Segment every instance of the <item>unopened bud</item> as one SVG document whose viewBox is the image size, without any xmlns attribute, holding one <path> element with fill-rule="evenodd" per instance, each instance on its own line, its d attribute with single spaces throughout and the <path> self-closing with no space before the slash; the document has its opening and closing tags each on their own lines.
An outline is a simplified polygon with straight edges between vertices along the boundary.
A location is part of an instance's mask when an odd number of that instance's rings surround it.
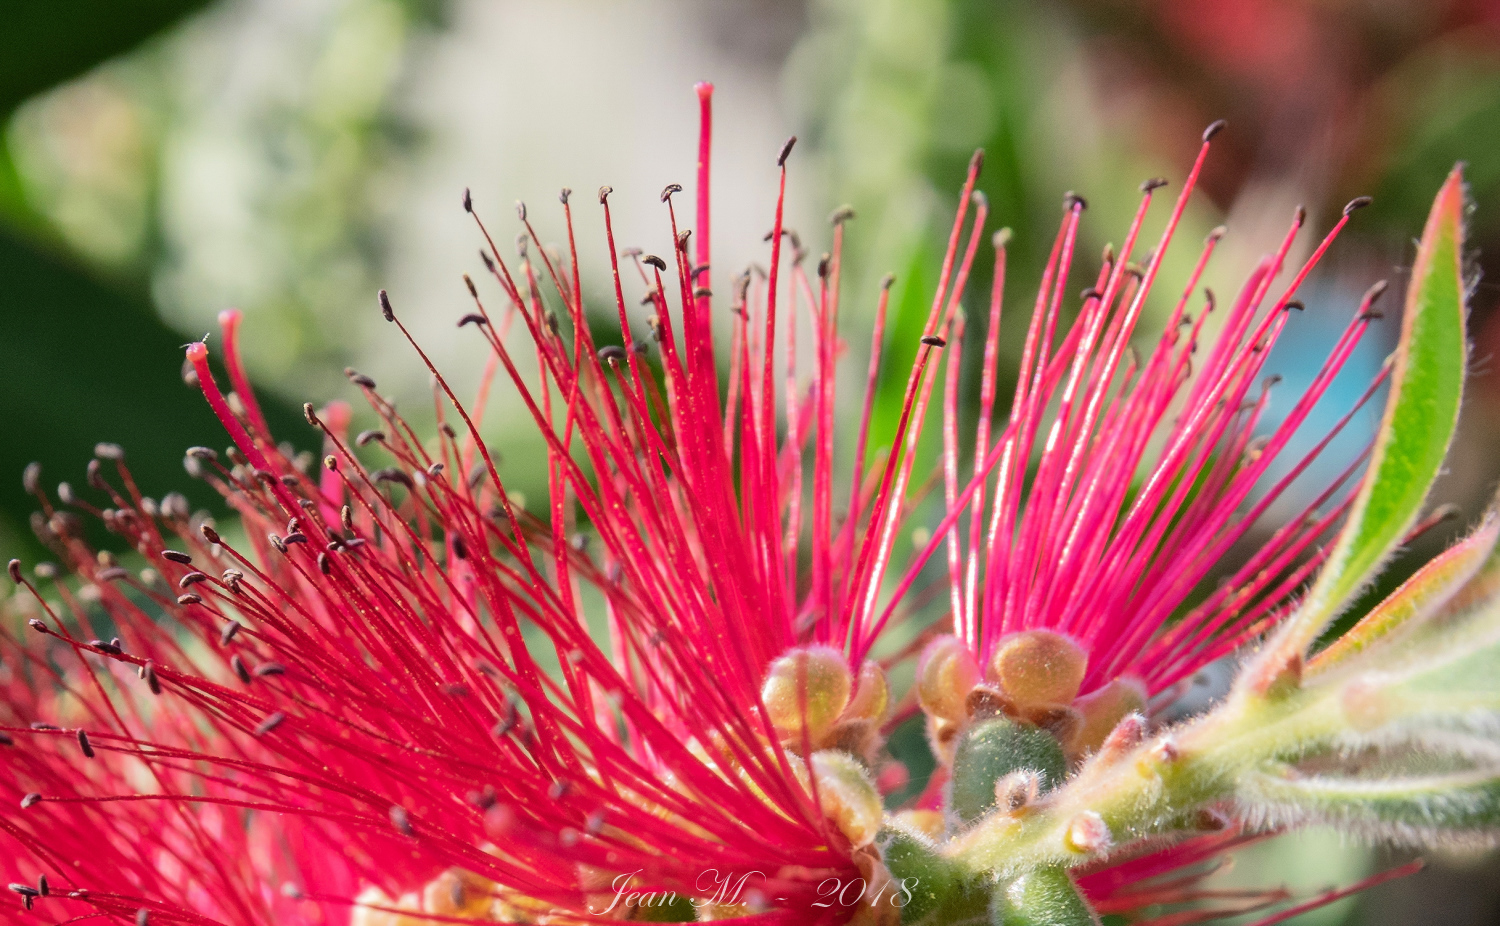
<svg viewBox="0 0 1500 926">
<path fill-rule="evenodd" d="M 791 650 L 771 663 L 761 693 L 763 702 L 774 727 L 787 739 L 801 739 L 804 734 L 815 743 L 829 732 L 849 702 L 853 681 L 843 653 L 826 646 L 807 646 Z"/>
<path fill-rule="evenodd" d="M 1008 636 L 999 643 L 989 663 L 989 679 L 999 685 L 1019 706 L 1069 704 L 1077 697 L 1087 665 L 1087 652 L 1069 636 L 1045 629 L 1031 629 Z"/>
<path fill-rule="evenodd" d="M 825 749 L 813 754 L 809 763 L 816 781 L 818 797 L 823 812 L 839 829 L 856 849 L 871 844 L 879 830 L 883 816 L 883 806 L 880 796 L 861 765 L 849 754 Z"/>
<path fill-rule="evenodd" d="M 1096 853 L 1108 848 L 1112 845 L 1112 835 L 1107 825 L 1099 814 L 1093 811 L 1084 811 L 1073 818 L 1068 825 L 1065 840 L 1069 848 L 1079 852 Z"/>
<path fill-rule="evenodd" d="M 1049 790 L 1062 782 L 1067 773 L 1067 761 L 1060 744 L 1046 731 L 997 717 L 977 724 L 959 740 L 953 764 L 949 807 L 965 823 L 973 823 L 996 808 L 997 789 L 1002 779 L 1023 770 L 1036 775 L 1039 792 Z"/>
<path fill-rule="evenodd" d="M 969 693 L 980 679 L 976 660 L 965 644 L 954 636 L 946 635 L 935 638 L 924 650 L 918 664 L 916 680 L 917 698 L 924 711 L 934 716 L 953 721 L 963 721 L 967 714 L 966 704 Z"/>
<path fill-rule="evenodd" d="M 990 922 L 996 926 L 1092 926 L 1098 921 L 1066 871 L 1061 868 L 1043 868 L 1028 872 L 1010 883 L 1001 894 L 997 894 L 992 902 Z"/>
<path fill-rule="evenodd" d="M 854 691 L 844 711 L 844 718 L 868 720 L 878 722 L 884 719 L 889 707 L 889 685 L 885 674 L 877 662 L 866 659 L 862 665 L 856 679 Z"/>
<path fill-rule="evenodd" d="M 1135 678 L 1119 678 L 1076 700 L 1073 706 L 1080 712 L 1083 722 L 1073 745 L 1074 752 L 1084 754 L 1098 750 L 1108 735 L 1126 715 L 1144 710 L 1147 702 L 1145 686 Z"/>
</svg>

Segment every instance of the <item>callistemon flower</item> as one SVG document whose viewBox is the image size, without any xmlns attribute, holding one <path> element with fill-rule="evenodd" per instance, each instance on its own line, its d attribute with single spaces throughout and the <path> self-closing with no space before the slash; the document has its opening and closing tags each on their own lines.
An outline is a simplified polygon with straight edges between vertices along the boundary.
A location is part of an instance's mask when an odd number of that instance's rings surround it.
<svg viewBox="0 0 1500 926">
<path fill-rule="evenodd" d="M 1192 901 L 1201 864 L 1263 829 L 1353 812 L 1325 789 L 1308 798 L 1282 769 L 1403 741 L 1389 726 L 1416 717 L 1420 697 L 1386 703 L 1368 676 L 1388 637 L 1442 611 L 1476 653 L 1491 622 L 1452 618 L 1452 602 L 1481 602 L 1496 523 L 1485 525 L 1311 663 L 1307 647 L 1414 521 L 1450 435 L 1463 368 L 1457 177 L 1443 190 L 1418 258 L 1402 343 L 1390 379 L 1387 420 L 1356 485 L 1361 460 L 1195 607 L 1186 604 L 1308 462 L 1253 493 L 1372 320 L 1373 288 L 1311 389 L 1263 439 L 1261 370 L 1301 283 L 1353 210 L 1290 281 L 1271 294 L 1303 218 L 1253 275 L 1210 340 L 1197 281 L 1219 236 L 1212 236 L 1162 336 L 1141 341 L 1135 328 L 1206 152 L 1211 130 L 1150 259 L 1132 263 L 1155 180 L 1118 252 L 1107 253 L 1071 327 L 1062 328 L 1083 200 L 1070 195 L 1032 319 L 1016 397 L 1007 424 L 992 433 L 1005 235 L 999 235 L 972 476 L 960 478 L 956 412 L 964 285 L 988 230 L 973 159 L 889 453 L 868 446 L 889 285 L 881 290 L 857 428 L 839 426 L 841 209 L 815 276 L 782 218 L 790 142 L 782 152 L 768 263 L 713 291 L 709 229 L 710 87 L 703 85 L 694 226 L 682 224 L 673 184 L 661 196 L 673 246 L 665 257 L 618 249 L 605 187 L 597 201 L 613 272 L 614 324 L 590 327 L 576 257 L 572 197 L 561 195 L 566 244 L 546 248 L 522 206 L 518 257 L 503 257 L 465 192 L 489 275 L 462 319 L 491 349 L 477 400 L 465 407 L 413 339 L 384 291 L 377 303 L 433 373 L 437 434 L 423 441 L 365 375 L 349 372 L 382 424 L 351 437 L 348 406 L 304 407 L 322 445 L 322 463 L 273 438 L 237 358 L 238 313 L 223 314 L 224 393 L 204 342 L 187 345 L 188 372 L 233 440 L 227 452 L 190 448 L 187 469 L 216 488 L 239 517 L 234 527 L 191 512 L 182 496 L 143 497 L 116 445 L 99 445 L 84 489 L 44 490 L 35 466 L 24 477 L 41 504 L 36 532 L 71 569 L 9 567 L 35 635 L 5 632 L 0 719 L 0 863 L 23 907 L 60 923 L 100 916 L 148 924 L 682 921 L 1087 923 L 1097 914 Z M 546 443 L 547 502 L 529 511 L 506 487 L 479 429 L 493 379 L 514 389 Z M 884 630 L 922 611 L 928 559 L 947 548 L 953 634 L 931 638 L 907 698 L 888 691 Z M 1152 715 L 1181 679 L 1263 634 L 1291 614 L 1219 710 L 1160 731 Z M 943 369 L 945 517 L 899 579 L 885 583 L 901 531 L 921 509 L 920 433 Z M 911 806 L 884 809 L 907 775 L 884 749 L 884 735 L 921 705 L 942 768 Z M 88 544 L 79 512 L 96 517 L 150 563 L 144 571 Z M 1458 659 L 1426 635 L 1427 661 L 1374 666 L 1399 681 Z M 1476 829 L 1450 802 L 1425 825 Z M 1284 605 L 1320 564 L 1318 583 L 1294 612 Z M 728 347 L 715 346 L 716 314 L 728 314 Z M 536 376 L 523 375 L 515 350 L 535 356 Z M 1345 522 L 1326 555 L 1315 544 Z M 1494 708 L 1469 698 L 1465 718 Z M 1428 785 L 1445 798 L 1464 783 Z"/>
</svg>

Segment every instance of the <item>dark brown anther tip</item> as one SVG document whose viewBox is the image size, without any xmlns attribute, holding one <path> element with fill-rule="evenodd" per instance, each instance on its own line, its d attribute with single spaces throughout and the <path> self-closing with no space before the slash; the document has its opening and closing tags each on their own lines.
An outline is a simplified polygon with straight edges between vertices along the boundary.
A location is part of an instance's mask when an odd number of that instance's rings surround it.
<svg viewBox="0 0 1500 926">
<path fill-rule="evenodd" d="M 977 175 L 982 169 L 985 158 L 985 152 L 983 148 L 977 148 L 971 156 L 968 168 L 970 174 Z"/>
<path fill-rule="evenodd" d="M 278 711 L 267 716 L 256 726 L 252 732 L 254 736 L 261 737 L 266 735 L 273 731 L 283 723 L 286 719 L 285 713 Z"/>
<path fill-rule="evenodd" d="M 695 298 L 707 298 L 712 296 L 712 291 L 710 287 L 699 286 L 694 288 L 692 293 Z"/>
<path fill-rule="evenodd" d="M 559 193 L 559 202 L 564 206 L 568 205 L 572 192 L 570 188 L 563 187 Z"/>
<path fill-rule="evenodd" d="M 1142 193 L 1149 194 L 1158 189 L 1168 185 L 1168 180 L 1163 177 L 1154 177 L 1145 181 L 1140 184 L 1140 190 Z"/>
<path fill-rule="evenodd" d="M 880 288 L 884 291 L 889 291 L 894 284 L 896 277 L 894 273 L 888 273 L 881 279 Z"/>
<path fill-rule="evenodd" d="M 1371 321 L 1380 320 L 1385 317 L 1383 311 L 1371 308 L 1361 313 L 1359 317 L 1360 321 Z"/>
<path fill-rule="evenodd" d="M 165 559 L 172 562 L 183 565 L 189 565 L 193 562 L 190 555 L 179 551 L 167 549 L 162 551 L 161 556 Z"/>
<path fill-rule="evenodd" d="M 76 736 L 79 747 L 85 757 L 91 759 L 95 758 L 95 752 L 92 747 L 86 731 L 80 729 L 76 731 Z"/>
<path fill-rule="evenodd" d="M 235 654 L 231 659 L 231 667 L 237 677 L 245 684 L 251 684 L 252 677 L 241 656 Z"/>
<path fill-rule="evenodd" d="M 1202 141 L 1205 143 L 1209 142 L 1225 128 L 1227 127 L 1227 121 L 1223 119 L 1219 119 L 1210 124 L 1202 133 Z"/>
<path fill-rule="evenodd" d="M 485 316 L 479 313 L 468 313 L 461 318 L 457 323 L 457 327 L 461 328 L 471 324 L 478 325 L 483 325 L 486 321 Z"/>
<path fill-rule="evenodd" d="M 1343 209 L 1343 215 L 1347 217 L 1356 211 L 1372 204 L 1373 200 L 1371 196 L 1366 195 L 1353 198 Z"/>
<path fill-rule="evenodd" d="M 661 202 L 665 203 L 669 201 L 672 195 L 683 190 L 682 184 L 676 183 L 669 183 L 664 188 L 660 196 Z"/>
<path fill-rule="evenodd" d="M 663 259 L 655 255 L 648 254 L 641 258 L 643 262 L 663 272 L 667 269 L 667 264 Z"/>
<path fill-rule="evenodd" d="M 606 203 L 608 197 L 612 192 L 612 187 L 606 185 L 600 187 L 598 191 L 598 200 L 601 205 Z"/>
<path fill-rule="evenodd" d="M 386 290 L 382 289 L 378 291 L 378 302 L 385 320 L 389 322 L 394 322 L 395 318 L 392 306 Z"/>
<path fill-rule="evenodd" d="M 1069 190 L 1064 195 L 1064 203 L 1065 207 L 1070 209 L 1076 207 L 1081 211 L 1087 209 L 1088 205 L 1086 199 L 1074 191 Z"/>
<path fill-rule="evenodd" d="M 480 249 L 479 255 L 487 270 L 492 273 L 497 269 L 493 259 L 487 251 Z"/>
<path fill-rule="evenodd" d="M 523 201 L 517 200 L 515 204 L 516 212 L 520 221 L 525 222 L 527 218 L 527 210 Z"/>
<path fill-rule="evenodd" d="M 472 297 L 477 299 L 478 297 L 477 288 L 471 277 L 466 272 L 462 275 L 465 284 Z"/>
<path fill-rule="evenodd" d="M 791 135 L 781 148 L 777 158 L 777 166 L 783 168 L 797 140 L 797 136 Z"/>
<path fill-rule="evenodd" d="M 1215 243 L 1222 239 L 1227 232 L 1227 226 L 1221 225 L 1214 228 L 1206 237 L 1205 241 Z"/>
<path fill-rule="evenodd" d="M 1282 382 L 1284 377 L 1280 374 L 1272 374 L 1264 379 L 1262 383 L 1262 388 L 1268 390 Z"/>
<path fill-rule="evenodd" d="M 240 630 L 242 626 L 238 621 L 232 620 L 220 631 L 220 642 L 221 646 L 226 646 L 233 640 Z"/>
<path fill-rule="evenodd" d="M 149 691 L 154 695 L 160 695 L 163 691 L 153 663 L 149 660 L 143 665 L 142 676 L 147 684 Z"/>
<path fill-rule="evenodd" d="M 147 908 L 141 908 L 137 910 L 135 918 L 136 926 L 149 926 L 150 912 Z"/>
<path fill-rule="evenodd" d="M 1089 287 L 1082 290 L 1080 295 L 1081 300 L 1085 302 L 1092 298 L 1099 298 L 1101 295 L 1097 289 L 1093 287 Z"/>
<path fill-rule="evenodd" d="M 1305 310 L 1305 304 L 1300 300 L 1293 299 L 1286 302 L 1284 306 L 1284 310 L 1293 310 L 1301 312 Z"/>
<path fill-rule="evenodd" d="M 856 217 L 856 212 L 852 206 L 846 204 L 840 206 L 831 213 L 828 220 L 832 226 L 838 226 Z"/>
<path fill-rule="evenodd" d="M 1294 213 L 1294 225 L 1300 228 L 1306 222 L 1307 212 L 1305 206 L 1299 204 Z"/>
<path fill-rule="evenodd" d="M 471 191 L 467 186 L 462 193 L 462 204 L 465 212 L 473 214 L 473 201 Z"/>
<path fill-rule="evenodd" d="M 935 335 L 926 335 L 921 338 L 921 343 L 928 346 L 940 348 L 945 347 L 946 343 L 945 339 Z"/>
<path fill-rule="evenodd" d="M 39 619 L 33 618 L 28 620 L 28 626 L 35 631 L 44 635 L 51 635 L 50 629 Z"/>
<path fill-rule="evenodd" d="M 310 402 L 303 403 L 303 410 L 304 416 L 310 426 L 316 428 L 320 427 L 320 423 L 313 406 Z"/>
<path fill-rule="evenodd" d="M 618 345 L 606 345 L 598 349 L 597 354 L 599 361 L 603 363 L 610 363 L 626 359 L 627 354 L 624 348 Z"/>
<path fill-rule="evenodd" d="M 39 803 L 43 800 L 42 796 L 38 793 L 34 792 L 30 792 L 23 796 L 20 802 L 21 809 L 25 810 Z"/>
<path fill-rule="evenodd" d="M 10 577 L 14 584 L 18 586 L 22 584 L 23 580 L 21 565 L 21 560 L 13 558 L 8 563 L 8 572 Z"/>
</svg>

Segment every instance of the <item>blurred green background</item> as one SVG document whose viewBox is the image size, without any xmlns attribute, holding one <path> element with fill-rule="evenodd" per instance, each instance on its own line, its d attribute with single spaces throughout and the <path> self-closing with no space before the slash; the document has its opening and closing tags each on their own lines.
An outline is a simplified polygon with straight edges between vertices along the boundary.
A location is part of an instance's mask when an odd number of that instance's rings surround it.
<svg viewBox="0 0 1500 926">
<path fill-rule="evenodd" d="M 1352 196 L 1375 195 L 1308 289 L 1309 311 L 1273 361 L 1292 387 L 1308 378 L 1363 288 L 1380 276 L 1401 283 L 1432 192 L 1455 161 L 1466 160 L 1474 211 L 1473 377 L 1458 444 L 1438 493 L 1473 518 L 1500 474 L 1500 388 L 1492 371 L 1500 334 L 1495 285 L 1500 269 L 1500 4 L 1489 0 L 1044 0 L 548 0 L 11 0 L 0 26 L 0 552 L 37 557 L 19 472 L 37 459 L 48 482 L 80 481 L 95 441 L 119 441 L 147 494 L 195 488 L 179 469 L 185 446 L 225 442 L 209 413 L 181 381 L 179 345 L 212 329 L 220 308 L 243 308 L 246 359 L 278 431 L 304 440 L 297 403 L 351 396 L 342 367 L 367 371 L 422 420 L 427 374 L 375 318 L 373 292 L 384 285 L 439 364 L 464 388 L 476 383 L 484 352 L 452 327 L 465 303 L 459 273 L 474 270 L 476 238 L 457 205 L 464 186 L 498 226 L 516 198 L 551 204 L 559 187 L 615 186 L 622 244 L 667 245 L 656 193 L 666 182 L 691 180 L 695 79 L 717 82 L 716 269 L 756 260 L 774 189 L 770 162 L 785 135 L 799 133 L 788 214 L 815 254 L 827 246 L 826 213 L 845 201 L 859 210 L 850 231 L 846 334 L 865 344 L 878 278 L 896 271 L 893 345 L 914 344 L 963 169 L 974 147 L 987 149 L 983 187 L 999 224 L 1014 228 L 1003 353 L 1015 357 L 1033 285 L 1069 188 L 1089 196 L 1085 255 L 1122 234 L 1143 179 L 1160 174 L 1179 184 L 1207 122 L 1230 120 L 1185 223 L 1187 241 L 1226 221 L 1232 230 L 1211 281 L 1223 295 L 1272 242 L 1300 202 L 1323 229 Z M 1305 923 L 1500 923 L 1500 868 L 1485 858 L 1453 855 L 1418 876 L 1305 919 Z M 1380 854 L 1304 833 L 1249 858 L 1234 876 L 1320 887 L 1380 863 Z M 522 411 L 502 397 L 487 424 L 518 487 L 543 492 Z M 592 214 L 581 210 L 585 288 L 601 286 L 605 257 Z M 1353 364 L 1341 402 L 1379 365 L 1395 329 Z M 1168 261 L 1166 280 L 1180 280 L 1187 251 Z M 980 267 L 970 293 L 987 294 L 989 269 Z M 1438 531 L 1412 552 L 1423 556 L 1447 538 Z M 899 370 L 910 358 L 894 346 L 888 363 Z"/>
</svg>

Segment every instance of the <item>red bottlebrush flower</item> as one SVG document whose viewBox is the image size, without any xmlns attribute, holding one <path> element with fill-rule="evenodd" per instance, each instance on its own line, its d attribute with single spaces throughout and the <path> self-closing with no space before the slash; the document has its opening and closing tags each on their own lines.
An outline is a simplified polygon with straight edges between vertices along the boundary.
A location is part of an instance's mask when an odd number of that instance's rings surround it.
<svg viewBox="0 0 1500 926">
<path fill-rule="evenodd" d="M 834 377 L 843 214 L 835 218 L 833 253 L 811 281 L 777 202 L 766 281 L 747 273 L 717 297 L 735 313 L 727 383 L 715 364 L 708 214 L 711 88 L 703 84 L 696 234 L 679 229 L 674 184 L 662 194 L 676 249 L 613 264 L 621 345 L 598 344 L 585 319 L 567 190 L 567 264 L 556 264 L 525 214 L 519 262 L 504 258 L 483 226 L 484 258 L 505 308 L 493 313 L 471 280 L 472 323 L 493 349 L 489 373 L 471 415 L 437 372 L 439 438 L 422 442 L 366 376 L 349 371 L 384 424 L 350 439 L 348 407 L 305 408 L 325 447 L 321 471 L 271 436 L 237 356 L 238 313 L 221 316 L 230 394 L 219 389 L 203 342 L 187 345 L 190 374 L 234 441 L 226 455 L 194 447 L 186 462 L 235 508 L 241 530 L 220 532 L 179 497 L 144 498 L 116 448 L 90 466 L 97 505 L 66 489 L 60 505 L 27 474 L 42 507 L 41 534 L 83 581 L 42 595 L 12 566 L 41 606 L 28 641 L 8 637 L 0 798 L 26 811 L 0 816 L 5 873 L 21 882 L 47 872 L 50 895 L 27 898 L 60 920 L 94 913 L 180 923 L 346 922 L 402 922 L 402 912 L 460 919 L 587 920 L 590 915 L 845 920 L 849 907 L 820 902 L 819 884 L 888 879 L 870 845 L 882 820 L 880 798 L 858 756 L 873 756 L 889 701 L 881 668 L 864 660 L 862 604 L 879 585 L 905 498 L 889 471 L 879 482 L 856 472 L 846 518 L 834 519 Z M 547 439 L 548 508 L 531 514 L 509 496 L 478 429 L 490 380 L 504 370 Z M 152 563 L 139 577 L 87 546 L 72 508 L 96 516 Z M 774 346 L 800 312 L 810 315 L 815 341 L 810 384 L 775 366 Z M 521 376 L 506 335 L 519 322 L 532 341 L 541 382 Z M 352 448 L 377 443 L 394 465 L 367 469 Z M 607 187 L 597 196 L 613 262 L 616 254 Z M 391 299 L 380 293 L 382 314 L 406 334 Z M 811 536 L 808 574 L 799 576 L 802 537 Z"/>
<path fill-rule="evenodd" d="M 984 824 L 1005 829 L 1116 753 L 1149 769 L 1180 759 L 1171 738 L 1148 744 L 1147 699 L 1267 628 L 1278 605 L 1320 562 L 1312 547 L 1350 503 L 1290 523 L 1203 604 L 1181 616 L 1185 601 L 1308 461 L 1258 498 L 1251 493 L 1368 327 L 1373 289 L 1311 389 L 1261 446 L 1254 446 L 1266 395 L 1252 392 L 1298 287 L 1347 220 L 1351 208 L 1278 298 L 1268 295 L 1303 216 L 1229 309 L 1222 334 L 1194 358 L 1209 302 L 1193 321 L 1186 313 L 1218 234 L 1209 241 L 1163 336 L 1140 358 L 1129 346 L 1214 129 L 1147 264 L 1130 263 L 1158 181 L 1151 181 L 1119 255 L 1108 254 L 1072 328 L 1058 332 L 1083 202 L 1071 194 L 1037 302 L 1010 421 L 991 435 L 1005 236 L 998 244 L 973 477 L 961 481 L 956 420 L 961 301 L 988 215 L 971 166 L 889 455 L 865 469 L 888 287 L 882 290 L 848 490 L 834 476 L 842 210 L 834 215 L 832 252 L 810 279 L 798 238 L 782 225 L 787 143 L 764 280 L 750 270 L 731 285 L 732 334 L 722 378 L 714 334 L 708 209 L 712 89 L 704 84 L 694 231 L 679 229 L 674 184 L 661 194 L 675 243 L 667 258 L 633 252 L 621 269 L 606 188 L 599 190 L 621 344 L 599 344 L 585 314 L 568 190 L 562 193 L 567 261 L 543 246 L 522 205 L 519 259 L 507 261 L 475 214 L 502 309 L 492 312 L 471 279 L 472 324 L 492 351 L 478 399 L 468 411 L 410 336 L 385 291 L 377 304 L 433 372 L 439 434 L 423 442 L 367 376 L 348 371 L 383 424 L 350 438 L 347 406 L 304 407 L 323 444 L 323 467 L 273 438 L 237 358 L 238 313 L 222 315 L 228 394 L 220 390 L 204 342 L 187 345 L 190 375 L 232 438 L 229 450 L 189 449 L 188 470 L 216 487 L 240 519 L 224 531 L 177 496 L 143 497 L 115 445 L 100 445 L 88 472 L 93 501 L 61 486 L 55 503 L 32 469 L 25 480 L 41 504 L 36 530 L 79 577 L 41 592 L 13 560 L 10 577 L 29 592 L 32 632 L 4 634 L 0 746 L 0 866 L 23 905 L 65 922 L 99 915 L 144 923 L 405 925 L 422 922 L 750 919 L 801 924 L 1025 916 L 1056 923 L 1197 898 L 1189 879 L 1161 880 L 1248 839 L 1234 823 L 1156 853 L 1108 857 L 1075 876 L 1048 858 L 1032 872 L 962 869 Z M 905 772 L 881 750 L 894 713 L 883 667 L 869 657 L 931 556 L 947 547 L 954 631 L 927 648 L 914 685 L 943 769 L 915 806 L 887 817 L 881 799 Z M 547 509 L 530 513 L 507 490 L 479 430 L 490 382 L 504 370 L 546 441 Z M 944 519 L 890 595 L 884 589 L 944 351 Z M 1100 859 L 1116 838 L 1103 814 L 1085 804 L 1061 830 L 1068 851 Z M 84 540 L 78 510 L 98 518 L 151 564 L 135 573 Z M 537 381 L 522 376 L 507 337 L 519 322 L 536 356 Z M 794 337 L 801 312 L 813 333 L 812 370 L 801 380 Z M 351 448 L 376 444 L 392 465 L 371 470 Z"/>
</svg>

